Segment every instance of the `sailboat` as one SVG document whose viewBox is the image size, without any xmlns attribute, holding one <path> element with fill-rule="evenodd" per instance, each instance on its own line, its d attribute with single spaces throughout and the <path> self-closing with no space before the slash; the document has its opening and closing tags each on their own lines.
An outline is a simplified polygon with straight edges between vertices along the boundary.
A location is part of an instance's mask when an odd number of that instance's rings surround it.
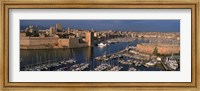
<svg viewBox="0 0 200 91">
<path fill-rule="evenodd" d="M 66 60 L 66 63 L 76 63 L 76 59 L 75 61 L 74 57 L 75 59 L 75 55 L 73 51 L 72 52 L 71 54 L 71 50 L 70 53 L 71 57 L 68 59 L 70 60 Z"/>
</svg>

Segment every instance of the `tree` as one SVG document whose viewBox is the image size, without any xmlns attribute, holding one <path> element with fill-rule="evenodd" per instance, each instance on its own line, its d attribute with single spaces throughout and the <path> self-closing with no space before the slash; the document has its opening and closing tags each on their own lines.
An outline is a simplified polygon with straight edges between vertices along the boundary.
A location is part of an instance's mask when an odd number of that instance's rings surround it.
<svg viewBox="0 0 200 91">
<path fill-rule="evenodd" d="M 157 47 L 155 47 L 153 53 L 155 55 L 159 54 L 158 53 L 158 51 Z"/>
<path fill-rule="evenodd" d="M 28 32 L 27 31 L 26 36 L 32 36 L 34 34 L 30 32 Z"/>
</svg>

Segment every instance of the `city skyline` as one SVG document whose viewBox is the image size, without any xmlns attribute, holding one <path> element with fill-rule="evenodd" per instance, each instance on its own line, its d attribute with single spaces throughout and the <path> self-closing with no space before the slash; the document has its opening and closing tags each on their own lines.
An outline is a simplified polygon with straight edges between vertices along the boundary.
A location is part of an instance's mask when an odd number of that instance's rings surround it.
<svg viewBox="0 0 200 91">
<path fill-rule="evenodd" d="M 145 32 L 180 32 L 180 20 L 20 20 L 20 29 L 21 31 L 23 26 L 35 25 L 42 26 L 46 28 L 53 26 L 55 26 L 57 23 L 62 25 L 64 29 L 68 29 L 66 28 L 68 27 L 76 29 L 90 30 L 93 29 L 97 31 L 105 30 L 122 31 L 128 31 Z"/>
</svg>

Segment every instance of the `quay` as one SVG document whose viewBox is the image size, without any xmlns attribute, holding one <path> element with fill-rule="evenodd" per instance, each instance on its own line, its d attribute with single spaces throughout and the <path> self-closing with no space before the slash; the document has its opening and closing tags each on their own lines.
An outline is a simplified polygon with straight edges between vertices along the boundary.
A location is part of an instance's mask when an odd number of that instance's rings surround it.
<svg viewBox="0 0 200 91">
<path fill-rule="evenodd" d="M 106 61 L 120 58 L 127 57 L 132 59 L 143 60 L 150 60 L 150 55 L 138 52 L 133 48 L 135 47 L 129 47 L 125 48 L 125 49 L 115 53 L 111 54 L 109 54 L 101 56 L 95 58 L 95 60 L 100 61 Z"/>
</svg>

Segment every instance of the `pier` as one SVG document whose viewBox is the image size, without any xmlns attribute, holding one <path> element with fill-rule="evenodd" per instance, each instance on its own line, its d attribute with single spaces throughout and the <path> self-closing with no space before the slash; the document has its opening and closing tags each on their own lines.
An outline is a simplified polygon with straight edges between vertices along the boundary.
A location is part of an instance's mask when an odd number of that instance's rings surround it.
<svg viewBox="0 0 200 91">
<path fill-rule="evenodd" d="M 160 61 L 162 65 L 165 69 L 165 70 L 169 70 L 169 69 L 164 63 L 162 59 L 161 61 Z"/>
<path fill-rule="evenodd" d="M 106 61 L 120 58 L 127 57 L 132 59 L 143 60 L 149 60 L 150 59 L 150 55 L 141 53 L 136 51 L 135 49 L 131 49 L 134 47 L 131 47 L 127 48 L 118 52 L 111 54 L 109 54 L 101 56 L 95 58 L 95 60 L 100 61 Z"/>
</svg>

